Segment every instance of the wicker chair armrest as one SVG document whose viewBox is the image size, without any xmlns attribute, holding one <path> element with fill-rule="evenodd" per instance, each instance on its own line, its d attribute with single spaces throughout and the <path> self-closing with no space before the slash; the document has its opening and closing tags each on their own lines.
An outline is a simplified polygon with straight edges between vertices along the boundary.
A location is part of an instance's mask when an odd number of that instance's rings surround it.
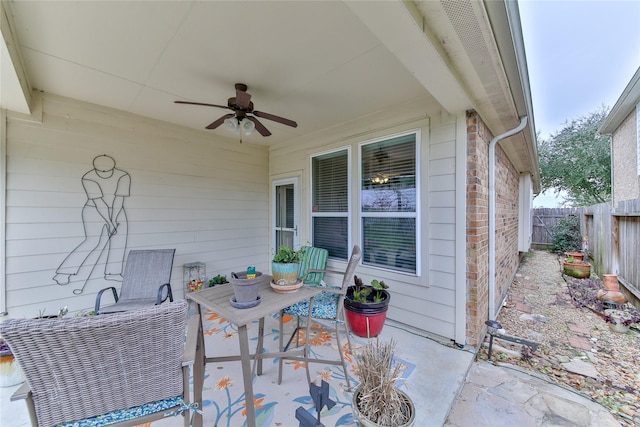
<svg viewBox="0 0 640 427">
<path fill-rule="evenodd" d="M 182 366 L 189 366 L 193 365 L 195 361 L 199 335 L 201 333 L 200 328 L 200 320 L 199 316 L 195 315 L 190 317 L 188 322 L 185 349 Z"/>
<path fill-rule="evenodd" d="M 31 393 L 31 389 L 27 381 L 24 381 L 20 387 L 13 393 L 9 401 L 13 401 L 25 399 L 29 398 L 29 397 Z"/>
<path fill-rule="evenodd" d="M 114 287 L 109 287 L 103 289 L 99 291 L 96 297 L 95 308 L 94 310 L 96 314 L 99 313 L 99 309 L 101 304 L 101 298 L 103 293 L 108 290 L 111 290 L 114 297 L 116 303 L 119 299 L 116 288 Z"/>
<path fill-rule="evenodd" d="M 173 302 L 173 298 L 172 291 L 170 283 L 165 283 L 158 288 L 157 299 L 156 305 L 157 304 L 158 305 L 165 301 L 168 297 L 170 302 Z M 167 296 L 163 298 L 163 294 L 166 287 L 167 291 Z"/>
</svg>

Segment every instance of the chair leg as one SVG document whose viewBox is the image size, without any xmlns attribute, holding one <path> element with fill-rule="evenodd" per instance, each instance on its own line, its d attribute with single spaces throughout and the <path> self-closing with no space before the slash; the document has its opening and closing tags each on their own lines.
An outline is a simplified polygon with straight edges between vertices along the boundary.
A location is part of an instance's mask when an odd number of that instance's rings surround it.
<svg viewBox="0 0 640 427">
<path fill-rule="evenodd" d="M 283 324 L 284 310 L 280 310 L 279 315 L 279 351 L 282 352 L 284 351 L 283 342 L 284 342 L 283 337 Z M 280 385 L 282 380 L 283 359 L 281 356 L 279 359 L 278 381 L 278 385 Z"/>
<path fill-rule="evenodd" d="M 338 347 L 338 351 L 345 376 L 346 383 L 347 387 L 347 390 L 350 390 L 351 388 L 349 377 L 344 357 L 342 350 L 342 346 L 340 338 L 339 323 L 339 319 L 336 319 L 335 324 L 335 329 L 336 339 Z M 351 351 L 350 338 L 349 340 L 348 332 L 345 326 L 345 331 L 347 334 L 347 338 L 349 345 L 349 351 Z"/>
</svg>

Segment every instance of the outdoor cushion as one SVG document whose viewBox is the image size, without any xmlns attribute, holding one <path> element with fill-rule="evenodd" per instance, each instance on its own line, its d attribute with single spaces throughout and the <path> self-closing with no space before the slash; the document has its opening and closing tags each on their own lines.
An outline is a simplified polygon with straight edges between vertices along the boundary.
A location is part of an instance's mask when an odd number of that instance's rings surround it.
<svg viewBox="0 0 640 427">
<path fill-rule="evenodd" d="M 134 419 L 147 415 L 159 412 L 182 404 L 186 407 L 186 404 L 180 396 L 175 397 L 153 402 L 146 404 L 121 410 L 109 412 L 109 413 L 67 423 L 59 424 L 55 427 L 99 427 Z M 174 415 L 172 412 L 170 415 Z"/>
<path fill-rule="evenodd" d="M 314 297 L 314 301 L 312 313 L 312 317 L 318 319 L 326 319 L 331 320 L 337 318 L 337 308 L 340 295 L 329 292 L 323 292 Z M 295 304 L 286 308 L 283 313 L 303 317 L 308 317 L 309 304 L 309 300 L 305 300 Z M 338 287 L 331 287 L 335 289 L 341 289 Z"/>
</svg>

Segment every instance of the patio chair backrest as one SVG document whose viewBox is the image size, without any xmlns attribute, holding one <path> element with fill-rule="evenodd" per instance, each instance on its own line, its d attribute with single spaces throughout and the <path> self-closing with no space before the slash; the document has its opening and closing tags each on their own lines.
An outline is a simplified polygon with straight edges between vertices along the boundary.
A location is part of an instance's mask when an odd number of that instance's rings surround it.
<svg viewBox="0 0 640 427">
<path fill-rule="evenodd" d="M 8 342 L 30 385 L 39 426 L 49 426 L 102 414 L 184 394 L 182 365 L 188 306 L 185 300 L 181 301 L 148 307 L 139 310 L 99 316 L 56 319 L 11 319 L 0 324 L 0 334 Z"/>
<path fill-rule="evenodd" d="M 321 285 L 322 281 L 324 278 L 324 272 L 318 272 L 308 273 L 309 270 L 322 270 L 326 269 L 328 254 L 328 250 L 326 249 L 309 246 L 305 246 L 304 249 L 305 250 L 303 258 L 300 263 L 299 268 L 298 277 L 304 280 L 305 285 L 317 286 Z"/>
<path fill-rule="evenodd" d="M 355 273 L 355 271 L 362 257 L 362 251 L 358 245 L 354 245 L 351 256 L 347 265 L 343 278 L 341 289 L 345 292 L 348 287 L 354 284 L 353 280 Z"/>
<path fill-rule="evenodd" d="M 170 282 L 175 249 L 153 249 L 151 250 L 132 250 L 128 253 L 121 289 L 120 298 L 124 301 L 140 299 L 155 299 L 158 292 L 158 288 L 162 285 Z"/>
</svg>

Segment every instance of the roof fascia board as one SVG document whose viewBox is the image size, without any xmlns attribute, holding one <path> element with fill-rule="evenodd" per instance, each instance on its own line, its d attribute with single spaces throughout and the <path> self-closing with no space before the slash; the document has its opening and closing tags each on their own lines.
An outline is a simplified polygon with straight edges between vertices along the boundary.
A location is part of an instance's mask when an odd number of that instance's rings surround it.
<svg viewBox="0 0 640 427">
<path fill-rule="evenodd" d="M 640 66 L 625 88 L 606 118 L 598 132 L 602 135 L 612 135 L 626 117 L 627 117 L 640 101 Z"/>
<path fill-rule="evenodd" d="M 536 133 L 525 48 L 519 12 L 516 1 L 484 1 L 485 8 L 492 27 L 509 84 L 510 89 L 519 117 L 528 116 L 527 130 L 524 135 L 531 164 L 531 174 L 535 192 L 540 192 L 540 175 L 539 160 L 537 150 L 537 137 Z"/>
<path fill-rule="evenodd" d="M 471 100 L 455 74 L 445 59 L 434 36 L 428 31 L 421 14 L 410 1 L 394 0 L 393 1 L 373 2 L 345 1 L 345 4 L 398 59 L 436 100 L 451 114 L 473 108 Z"/>
<path fill-rule="evenodd" d="M 3 108 L 21 113 L 30 114 L 31 110 L 31 86 L 14 29 L 15 27 L 12 18 L 12 14 L 8 2 L 0 1 L 0 31 L 2 40 L 0 44 L 0 108 Z"/>
</svg>

